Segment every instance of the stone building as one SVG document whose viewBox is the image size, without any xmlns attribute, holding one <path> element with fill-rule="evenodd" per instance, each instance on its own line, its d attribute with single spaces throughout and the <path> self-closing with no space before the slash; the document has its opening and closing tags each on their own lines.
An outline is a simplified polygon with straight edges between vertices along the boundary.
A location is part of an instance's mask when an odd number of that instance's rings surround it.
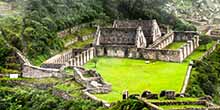
<svg viewBox="0 0 220 110">
<path fill-rule="evenodd" d="M 156 20 L 115 20 L 113 26 L 113 28 L 135 28 L 142 27 L 143 32 L 145 37 L 147 41 L 147 43 L 148 45 L 153 43 L 156 40 L 161 37 L 161 31 L 159 26 Z"/>
<path fill-rule="evenodd" d="M 139 28 L 102 28 L 97 31 L 97 34 L 95 44 L 97 46 L 101 46 L 99 45 L 106 46 L 124 46 L 129 47 L 145 48 L 147 45 L 145 37 L 143 31 L 141 27 L 137 27 Z"/>
</svg>

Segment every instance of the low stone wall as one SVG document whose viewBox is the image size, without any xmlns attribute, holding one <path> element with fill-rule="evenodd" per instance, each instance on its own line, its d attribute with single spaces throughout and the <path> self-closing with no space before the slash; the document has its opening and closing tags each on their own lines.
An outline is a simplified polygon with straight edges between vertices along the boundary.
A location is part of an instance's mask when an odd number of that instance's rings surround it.
<svg viewBox="0 0 220 110">
<path fill-rule="evenodd" d="M 174 40 L 175 42 L 182 41 L 187 41 L 191 39 L 196 36 L 198 36 L 198 33 L 194 31 L 185 31 L 183 32 L 174 32 L 174 37 L 175 35 Z"/>
<path fill-rule="evenodd" d="M 144 99 L 139 97 L 136 97 L 137 99 L 143 101 L 144 102 L 146 107 L 150 110 L 163 110 L 163 109 L 152 103 L 151 103 Z"/>
<path fill-rule="evenodd" d="M 70 41 L 64 44 L 64 47 L 67 47 L 74 44 L 75 43 L 79 41 L 84 41 L 88 40 L 92 38 L 94 38 L 95 34 L 94 33 L 92 34 L 80 37 L 76 37 L 74 38 Z"/>
<path fill-rule="evenodd" d="M 64 37 L 71 34 L 75 32 L 81 28 L 86 27 L 90 25 L 89 23 L 84 23 L 86 24 L 82 24 L 71 28 L 68 28 L 64 30 L 57 33 L 58 36 L 60 37 Z"/>
<path fill-rule="evenodd" d="M 85 90 L 84 89 L 83 93 L 86 99 L 87 98 L 93 100 L 93 101 L 102 103 L 104 107 L 110 108 L 109 107 L 112 105 L 107 102 L 103 100 L 98 98 Z"/>
<path fill-rule="evenodd" d="M 29 78 L 41 78 L 54 77 L 61 78 L 65 77 L 65 74 L 64 74 L 57 69 L 52 69 L 42 68 L 26 64 L 23 65 L 22 73 L 22 77 Z"/>
<path fill-rule="evenodd" d="M 85 87 L 87 92 L 94 94 L 107 93 L 111 92 L 112 88 L 111 89 L 111 84 L 108 83 L 104 81 L 100 74 L 95 71 L 91 70 L 85 70 L 84 68 L 80 68 L 74 67 L 75 72 L 74 77 L 74 78 L 76 81 L 77 82 Z"/>
<path fill-rule="evenodd" d="M 208 107 L 211 105 L 206 101 L 200 100 L 202 101 L 171 101 L 157 102 L 151 102 L 154 104 L 158 106 L 169 105 L 202 105 Z"/>
</svg>

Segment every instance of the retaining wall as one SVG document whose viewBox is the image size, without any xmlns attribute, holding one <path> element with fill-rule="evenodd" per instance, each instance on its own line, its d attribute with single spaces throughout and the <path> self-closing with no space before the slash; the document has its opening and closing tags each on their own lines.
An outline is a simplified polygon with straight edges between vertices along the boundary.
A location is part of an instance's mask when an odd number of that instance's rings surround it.
<svg viewBox="0 0 220 110">
<path fill-rule="evenodd" d="M 158 60 L 162 61 L 177 62 L 181 62 L 183 60 L 181 56 L 181 50 L 168 50 L 152 49 L 142 49 L 141 53 L 143 58 L 145 59 Z"/>
<path fill-rule="evenodd" d="M 164 48 L 170 44 L 174 41 L 174 33 L 172 32 L 170 33 L 169 33 L 165 35 L 157 40 L 152 44 L 148 47 L 150 48 L 153 48 L 160 49 Z"/>
<path fill-rule="evenodd" d="M 26 64 L 23 65 L 22 73 L 22 77 L 29 78 L 41 78 L 54 77 L 61 78 L 65 77 L 65 73 L 64 75 L 59 69 L 54 69 L 42 68 Z"/>
<path fill-rule="evenodd" d="M 57 33 L 58 37 L 64 37 L 71 34 L 75 32 L 81 28 L 86 27 L 90 25 L 89 23 L 84 23 L 86 24 L 82 24 L 71 28 L 68 28 L 62 31 L 58 32 Z"/>
<path fill-rule="evenodd" d="M 70 41 L 64 44 L 64 47 L 67 47 L 74 44 L 75 43 L 79 41 L 84 41 L 88 40 L 92 38 L 94 38 L 95 35 L 93 34 L 95 33 L 88 35 L 80 37 L 76 37 L 74 38 Z"/>
</svg>

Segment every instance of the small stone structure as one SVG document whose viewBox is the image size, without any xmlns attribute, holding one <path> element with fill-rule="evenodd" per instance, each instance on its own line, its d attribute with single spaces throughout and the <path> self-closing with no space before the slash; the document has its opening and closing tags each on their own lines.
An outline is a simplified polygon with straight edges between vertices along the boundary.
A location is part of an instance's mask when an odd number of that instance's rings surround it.
<svg viewBox="0 0 220 110">
<path fill-rule="evenodd" d="M 75 72 L 74 77 L 77 82 L 81 84 L 85 87 L 86 87 L 86 91 L 93 94 L 102 93 L 107 93 L 111 92 L 111 84 L 109 84 L 105 82 L 104 81 L 100 75 L 100 74 L 95 71 L 91 70 L 85 70 L 84 68 L 74 67 Z"/>
<path fill-rule="evenodd" d="M 20 61 L 23 66 L 22 69 L 22 77 L 29 78 L 40 78 L 55 77 L 62 78 L 67 76 L 59 69 L 47 68 L 43 68 L 35 66 L 33 66 L 25 56 L 23 56 L 21 52 L 17 50 L 16 49 L 16 54 Z"/>
</svg>

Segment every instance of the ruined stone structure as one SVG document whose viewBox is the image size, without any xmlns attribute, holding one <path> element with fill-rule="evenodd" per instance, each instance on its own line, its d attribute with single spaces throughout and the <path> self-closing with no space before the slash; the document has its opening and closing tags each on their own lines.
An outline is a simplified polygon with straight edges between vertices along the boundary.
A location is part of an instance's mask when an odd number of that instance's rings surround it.
<svg viewBox="0 0 220 110">
<path fill-rule="evenodd" d="M 57 55 L 51 58 L 43 63 L 42 67 L 47 68 L 56 68 L 58 69 L 62 67 L 63 66 L 81 66 L 88 62 L 90 60 L 94 58 L 96 54 L 95 52 L 95 48 L 93 47 L 89 48 L 81 49 L 73 49 Z"/>
<path fill-rule="evenodd" d="M 95 94 L 100 93 L 107 93 L 111 92 L 112 88 L 111 90 L 111 84 L 109 84 L 106 82 L 104 82 L 104 81 L 100 75 L 100 74 L 95 71 L 91 70 L 86 70 L 83 68 L 74 67 L 75 72 L 74 77 L 77 82 L 81 84 L 85 87 L 87 92 Z"/>
<path fill-rule="evenodd" d="M 188 56 L 198 47 L 199 47 L 199 37 L 197 33 L 195 32 L 171 32 L 167 31 L 164 33 L 169 32 L 163 36 L 161 34 L 160 28 L 156 21 L 157 20 L 132 20 L 120 21 L 116 20 L 113 25 L 113 28 L 98 28 L 97 30 L 96 37 L 94 43 L 95 49 L 96 47 L 96 52 L 97 56 L 104 56 L 119 57 L 138 58 L 156 60 L 176 62 L 181 62 Z M 175 50 L 163 49 L 172 43 L 175 42 L 186 42 L 183 46 L 178 49 Z"/>
</svg>

